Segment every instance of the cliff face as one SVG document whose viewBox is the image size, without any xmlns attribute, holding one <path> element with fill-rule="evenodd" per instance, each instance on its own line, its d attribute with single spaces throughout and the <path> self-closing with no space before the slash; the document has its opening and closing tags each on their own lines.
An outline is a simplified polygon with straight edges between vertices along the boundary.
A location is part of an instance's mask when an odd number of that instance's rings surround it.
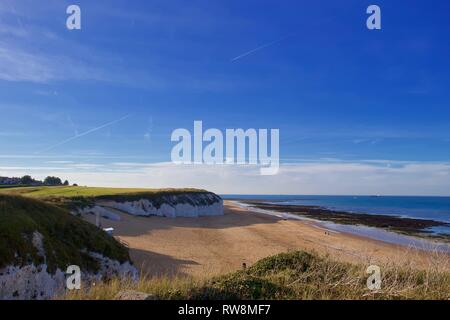
<svg viewBox="0 0 450 320">
<path fill-rule="evenodd" d="M 43 300 L 50 299 L 56 295 L 65 293 L 66 285 L 67 277 L 66 270 L 57 269 L 53 271 L 48 270 L 48 264 L 42 264 L 36 265 L 33 263 L 20 266 L 12 264 L 4 268 L 0 269 L 0 300 Z M 97 272 L 81 271 L 81 286 L 85 287 L 94 282 L 115 277 L 130 278 L 128 279 L 138 280 L 138 270 L 129 262 L 122 263 L 97 253 L 92 252 L 88 254 L 100 264 L 100 268 Z"/>
<path fill-rule="evenodd" d="M 120 220 L 120 216 L 108 209 L 113 209 L 133 215 L 142 216 L 158 216 L 174 218 L 177 217 L 190 217 L 213 216 L 223 215 L 223 201 L 220 197 L 213 193 L 207 192 L 197 192 L 193 193 L 165 194 L 146 198 L 145 196 L 129 198 L 123 197 L 103 197 L 96 200 L 94 205 L 78 210 L 82 213 L 95 213 L 105 218 L 113 220 Z"/>
<path fill-rule="evenodd" d="M 81 273 L 81 286 L 87 286 L 90 282 L 114 276 L 137 278 L 137 269 L 132 266 L 127 249 L 103 231 L 59 208 L 40 201 L 21 197 L 0 195 L 0 299 L 48 299 L 65 290 L 66 286 L 66 271 L 68 266 L 75 265 L 79 266 Z"/>
<path fill-rule="evenodd" d="M 129 257 L 128 250 L 107 233 L 69 212 L 68 207 L 60 204 L 70 203 L 71 213 L 94 213 L 111 220 L 120 220 L 119 212 L 140 216 L 185 217 L 195 217 L 223 215 L 223 200 L 214 193 L 201 190 L 190 191 L 182 190 L 165 190 L 153 192 L 93 195 L 84 197 L 76 197 L 44 198 L 45 202 L 20 196 L 0 195 L 0 299 L 48 299 L 66 290 L 66 270 L 68 266 L 75 265 L 80 266 L 82 286 L 86 286 L 95 281 L 116 276 L 137 279 L 138 274 Z M 87 189 L 87 194 L 93 190 Z"/>
</svg>

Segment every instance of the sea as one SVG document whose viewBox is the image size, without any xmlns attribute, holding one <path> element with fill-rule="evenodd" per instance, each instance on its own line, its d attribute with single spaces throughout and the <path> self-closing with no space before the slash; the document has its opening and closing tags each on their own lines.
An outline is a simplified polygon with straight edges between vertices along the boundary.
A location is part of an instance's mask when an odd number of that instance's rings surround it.
<svg viewBox="0 0 450 320">
<path fill-rule="evenodd" d="M 450 224 L 450 197 L 424 196 L 353 196 L 349 195 L 345 196 L 307 195 L 247 195 L 229 194 L 220 196 L 224 199 L 233 200 L 257 200 L 269 203 L 283 205 L 298 205 L 319 206 L 330 210 L 345 211 L 351 213 L 364 213 L 378 215 L 389 215 L 398 216 L 406 218 L 427 219 L 444 222 Z M 355 233 L 379 240 L 393 243 L 423 246 L 424 242 L 415 238 L 402 235 L 376 228 L 346 225 L 338 225 L 333 223 L 321 222 L 324 227 L 337 231 Z M 427 231 L 437 234 L 450 234 L 450 226 L 438 226 Z"/>
</svg>

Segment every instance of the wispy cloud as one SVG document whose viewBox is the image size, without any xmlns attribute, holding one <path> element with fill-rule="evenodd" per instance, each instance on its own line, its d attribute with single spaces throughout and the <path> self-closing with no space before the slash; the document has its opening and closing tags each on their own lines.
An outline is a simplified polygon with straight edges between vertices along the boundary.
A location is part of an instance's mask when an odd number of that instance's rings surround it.
<svg viewBox="0 0 450 320">
<path fill-rule="evenodd" d="M 77 134 L 69 138 L 57 143 L 35 153 L 38 154 L 43 153 L 49 151 L 53 149 L 61 146 L 72 141 L 87 135 L 100 130 L 118 123 L 130 117 L 132 115 L 128 114 L 120 118 L 97 127 L 91 129 L 86 131 L 79 134 Z"/>
<path fill-rule="evenodd" d="M 287 39 L 293 36 L 294 35 L 290 34 L 279 39 L 262 45 L 244 53 L 237 56 L 231 59 L 231 62 L 233 62 L 243 58 L 256 52 L 274 45 Z"/>
<path fill-rule="evenodd" d="M 16 8 L 14 2 L 8 2 L 0 8 L 0 33 L 1 37 L 0 46 L 0 80 L 18 82 L 48 83 L 52 81 L 75 80 L 88 80 L 108 82 L 121 82 L 121 77 L 117 76 L 115 70 L 110 70 L 104 66 L 117 60 L 110 52 L 101 52 L 76 41 L 72 41 L 35 22 L 45 18 L 50 13 L 45 10 L 30 13 L 27 5 Z M 63 53 L 59 48 L 64 48 Z"/>
<path fill-rule="evenodd" d="M 61 160 L 55 160 L 53 161 L 46 161 L 46 163 L 55 164 L 61 164 L 68 165 L 66 164 L 71 164 L 75 163 L 73 161 Z"/>
<path fill-rule="evenodd" d="M 24 49 L 11 43 L 0 42 L 0 80 L 11 81 L 16 82 L 23 81 L 39 83 L 47 83 L 51 81 L 64 80 L 83 80 L 110 81 L 109 77 L 102 71 L 95 67 L 89 66 L 76 60 L 70 58 L 57 55 L 47 54 L 37 54 L 28 49 Z"/>
<path fill-rule="evenodd" d="M 126 50 L 111 51 L 100 45 L 89 45 L 89 41 L 80 41 L 75 37 L 68 36 L 63 24 L 58 28 L 50 28 L 46 22 L 49 18 L 54 16 L 58 6 L 45 4 L 37 6 L 22 2 L 3 0 L 0 3 L 0 81 L 19 82 L 27 82 L 46 85 L 64 82 L 83 81 L 98 82 L 102 85 L 121 85 L 140 89 L 164 91 L 176 89 L 191 91 L 209 91 L 218 92 L 253 86 L 257 83 L 244 77 L 206 72 L 200 68 L 191 68 L 192 63 L 197 63 L 197 58 L 183 57 L 183 62 L 176 58 L 168 58 L 167 51 L 153 49 L 151 55 L 146 55 L 145 59 L 141 58 L 139 53 L 129 56 Z M 195 32 L 203 32 L 209 30 L 208 26 L 218 24 L 218 17 L 212 18 L 208 11 L 185 8 L 176 9 L 179 14 L 174 14 L 172 7 L 169 11 L 156 7 L 154 12 L 144 12 L 128 6 L 126 11 L 114 6 L 106 10 L 104 6 L 92 3 L 89 11 L 94 15 L 102 17 L 90 24 L 92 29 L 104 19 L 119 20 L 117 28 L 128 28 L 127 21 L 135 23 L 147 31 L 157 33 L 156 39 L 161 38 L 161 30 L 171 30 L 175 25 L 184 30 L 195 26 Z M 104 34 L 99 31 L 100 42 L 111 41 L 110 34 Z M 136 38 L 131 45 L 143 46 Z M 168 64 L 173 64 L 171 69 L 162 66 Z M 220 23 L 231 23 L 226 19 Z M 199 17 L 193 20 L 193 16 Z"/>
<path fill-rule="evenodd" d="M 8 81 L 21 81 L 42 82 L 46 82 L 57 77 L 53 69 L 49 66 L 48 62 L 44 59 L 18 49 L 13 49 L 8 45 L 0 42 L 0 79 Z"/>
<path fill-rule="evenodd" d="M 281 166 L 278 174 L 273 176 L 260 176 L 259 166 L 249 165 L 176 165 L 170 162 L 152 163 L 106 163 L 102 165 L 87 163 L 79 163 L 61 164 L 61 168 L 28 167 L 0 167 L 0 170 L 8 172 L 8 174 L 18 176 L 25 174 L 32 174 L 39 178 L 58 173 L 71 181 L 80 184 L 94 186 L 127 187 L 193 187 L 204 188 L 219 193 L 268 194 L 361 194 L 424 195 L 449 195 L 450 185 L 450 163 L 442 162 L 402 162 L 397 165 L 381 165 L 375 160 L 367 160 L 363 162 L 313 162 L 297 163 Z"/>
</svg>

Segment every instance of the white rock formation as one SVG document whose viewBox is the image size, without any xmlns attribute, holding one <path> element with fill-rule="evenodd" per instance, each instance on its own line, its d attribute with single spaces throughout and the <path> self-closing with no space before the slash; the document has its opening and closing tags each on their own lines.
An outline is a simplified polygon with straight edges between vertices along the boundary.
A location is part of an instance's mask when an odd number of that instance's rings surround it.
<svg viewBox="0 0 450 320">
<path fill-rule="evenodd" d="M 200 205 L 185 203 L 171 204 L 173 203 L 164 203 L 157 207 L 153 204 L 151 200 L 145 199 L 141 199 L 136 201 L 119 202 L 115 201 L 105 201 L 99 202 L 102 206 L 114 208 L 132 215 L 143 216 L 159 216 L 175 218 L 176 217 L 189 217 L 214 216 L 223 215 L 223 201 L 221 200 L 211 204 L 204 205 Z"/>
<path fill-rule="evenodd" d="M 43 244 L 43 240 L 44 238 L 42 234 L 36 231 L 34 233 L 33 231 L 32 242 L 33 246 L 36 248 L 38 255 L 45 258 L 45 252 Z"/>
<path fill-rule="evenodd" d="M 85 214 L 98 214 L 102 217 L 107 219 L 119 221 L 121 217 L 107 208 L 114 209 L 133 215 L 140 216 L 154 216 L 169 217 L 173 218 L 178 217 L 189 217 L 214 216 L 223 215 L 223 200 L 215 194 L 206 192 L 204 193 L 189 193 L 174 195 L 163 195 L 156 199 L 147 199 L 143 198 L 138 200 L 130 201 L 123 201 L 112 199 L 97 200 L 94 206 L 86 207 L 78 210 L 78 213 Z"/>
<path fill-rule="evenodd" d="M 50 273 L 47 269 L 45 251 L 43 244 L 44 236 L 35 230 L 32 239 L 32 244 L 36 249 L 39 256 L 43 257 L 44 263 L 39 265 L 31 264 L 23 266 L 18 266 L 10 265 L 4 268 L 0 269 L 0 300 L 24 300 L 35 299 L 37 300 L 50 299 L 58 294 L 62 294 L 66 287 L 66 275 L 59 267 L 54 273 Z M 128 262 L 122 263 L 116 260 L 113 260 L 98 253 L 90 252 L 89 255 L 97 260 L 100 266 L 98 272 L 94 273 L 81 271 L 81 283 L 87 285 L 92 282 L 115 277 L 125 277 L 134 280 L 138 279 L 138 270 Z"/>
<path fill-rule="evenodd" d="M 22 267 L 16 266 L 8 266 L 0 270 L 0 300 L 25 300 L 34 299 L 39 300 L 50 299 L 56 295 L 64 293 L 66 289 L 66 275 L 62 270 L 58 269 L 53 273 L 49 273 L 46 264 L 37 265 L 31 264 Z M 109 258 L 97 253 L 90 253 L 91 256 L 97 259 L 100 263 L 100 269 L 97 273 L 81 272 L 81 286 L 87 286 L 92 282 L 115 277 L 128 278 L 134 280 L 138 279 L 138 270 L 128 262 L 123 263 Z"/>
<path fill-rule="evenodd" d="M 65 285 L 65 275 L 59 268 L 54 274 L 50 274 L 47 270 L 47 265 L 43 264 L 38 266 L 32 264 L 21 267 L 15 266 L 9 266 L 0 270 L 0 300 L 24 300 L 35 299 L 39 300 L 52 298 L 56 294 L 61 293 Z"/>
<path fill-rule="evenodd" d="M 86 276 L 89 281 L 95 280 L 110 279 L 114 277 L 127 278 L 132 280 L 137 281 L 139 277 L 138 270 L 132 265 L 128 262 L 121 263 L 117 260 L 113 260 L 109 258 L 97 253 L 91 252 L 89 255 L 96 259 L 100 262 L 100 270 L 95 274 L 87 274 Z"/>
</svg>

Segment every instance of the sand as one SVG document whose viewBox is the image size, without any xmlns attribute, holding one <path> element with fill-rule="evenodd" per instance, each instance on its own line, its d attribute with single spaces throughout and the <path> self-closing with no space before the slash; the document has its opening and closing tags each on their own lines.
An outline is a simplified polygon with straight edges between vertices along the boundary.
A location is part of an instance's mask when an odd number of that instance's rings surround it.
<svg viewBox="0 0 450 320">
<path fill-rule="evenodd" d="M 238 270 L 244 263 L 248 266 L 262 258 L 282 252 L 306 249 L 330 255 L 339 260 L 353 262 L 361 262 L 368 265 L 389 262 L 395 262 L 399 264 L 410 263 L 418 267 L 427 267 L 435 258 L 434 254 L 349 234 L 330 232 L 309 221 L 284 220 L 276 217 L 254 212 L 239 207 L 226 200 L 224 216 L 216 216 L 196 218 L 137 217 L 115 211 L 121 216 L 121 221 L 102 220 L 102 227 L 113 227 L 115 236 L 129 247 L 132 260 L 142 273 L 151 276 L 165 275 L 172 276 L 191 276 L 195 278 L 203 278 Z M 92 215 L 84 215 L 85 219 L 91 222 L 95 220 Z"/>
</svg>

